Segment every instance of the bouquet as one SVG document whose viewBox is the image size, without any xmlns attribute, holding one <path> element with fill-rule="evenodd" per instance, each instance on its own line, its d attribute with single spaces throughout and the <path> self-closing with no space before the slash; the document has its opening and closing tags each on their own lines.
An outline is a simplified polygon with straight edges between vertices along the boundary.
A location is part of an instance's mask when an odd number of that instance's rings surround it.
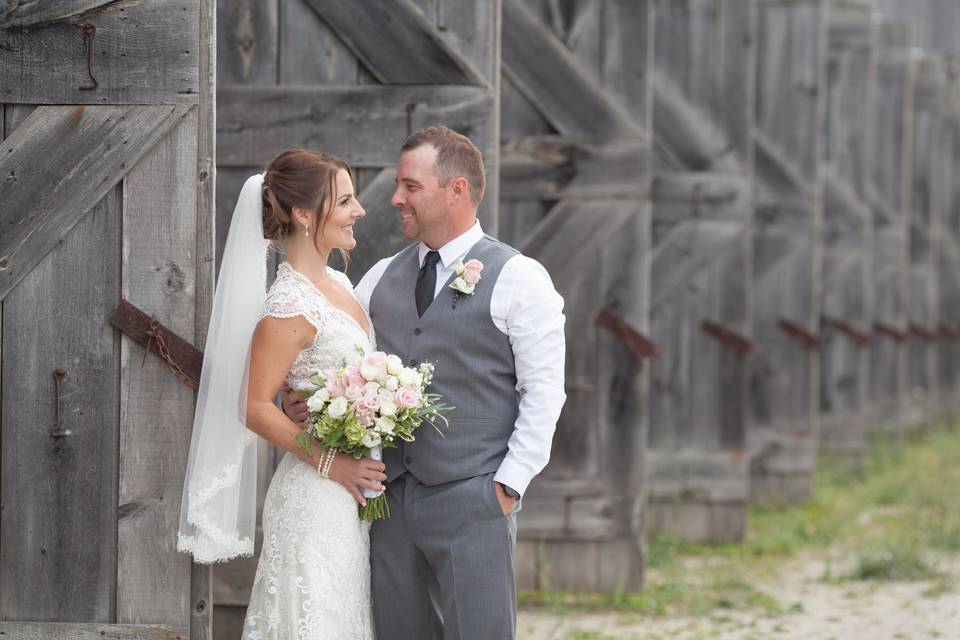
<svg viewBox="0 0 960 640">
<path fill-rule="evenodd" d="M 310 378 L 309 384 L 295 390 L 306 399 L 309 413 L 306 430 L 297 436 L 297 443 L 312 455 L 314 443 L 324 448 L 334 447 L 358 459 L 365 456 L 381 461 L 383 449 L 398 447 L 399 441 L 414 442 L 414 431 L 427 419 L 442 436 L 438 423 L 449 424 L 444 414 L 454 408 L 443 404 L 441 395 L 428 393 L 434 370 L 432 363 L 423 363 L 417 368 L 404 367 L 399 357 L 378 351 L 367 354 L 358 346 L 359 357 L 352 363 L 344 362 L 340 368 L 319 372 Z M 368 522 L 390 516 L 384 491 L 363 490 L 368 504 L 359 507 L 359 516 Z"/>
</svg>

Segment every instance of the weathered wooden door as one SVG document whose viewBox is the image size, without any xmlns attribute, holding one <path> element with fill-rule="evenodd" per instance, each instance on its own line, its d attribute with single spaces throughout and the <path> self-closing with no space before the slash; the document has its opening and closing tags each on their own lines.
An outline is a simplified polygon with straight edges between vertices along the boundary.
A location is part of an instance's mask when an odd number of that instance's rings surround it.
<svg viewBox="0 0 960 640">
<path fill-rule="evenodd" d="M 652 39 L 652 1 L 559 2 L 504 0 L 502 41 L 503 55 L 501 237 L 543 263 L 565 300 L 567 348 L 566 401 L 554 439 L 550 465 L 532 484 L 519 517 L 518 580 L 522 588 L 567 588 L 581 590 L 637 589 L 641 582 L 645 485 L 642 476 L 646 426 L 643 359 L 651 354 L 647 333 L 649 194 L 651 173 L 650 94 Z"/>
<path fill-rule="evenodd" d="M 760 453 L 751 460 L 751 492 L 758 500 L 780 502 L 805 498 L 811 490 L 818 433 L 818 348 L 822 207 L 822 148 L 819 137 L 825 101 L 827 3 L 823 0 L 760 0 L 758 7 L 758 38 L 756 124 L 756 200 L 754 246 L 754 329 L 758 347 L 752 352 L 751 393 L 753 412 L 749 441 Z"/>
<path fill-rule="evenodd" d="M 653 191 L 651 302 L 651 335 L 659 354 L 651 363 L 648 532 L 704 541 L 736 541 L 744 536 L 749 483 L 745 438 L 747 403 L 747 354 L 750 349 L 751 247 L 753 150 L 751 129 L 754 109 L 755 5 L 736 0 L 663 0 L 656 3 L 656 44 L 654 92 L 654 131 L 658 153 Z"/>
<path fill-rule="evenodd" d="M 869 347 L 872 339 L 873 299 L 872 279 L 873 215 L 867 199 L 876 77 L 877 34 L 869 2 L 858 0 L 836 0 L 831 7 L 828 40 L 827 108 L 824 126 L 825 196 L 822 305 L 820 329 L 822 339 L 820 365 L 821 450 L 855 468 L 859 467 L 869 448 Z"/>
<path fill-rule="evenodd" d="M 144 638 L 207 637 L 209 573 L 175 550 L 182 482 L 190 439 L 194 394 L 161 361 L 110 326 L 109 317 L 122 298 L 132 302 L 187 340 L 202 344 L 212 289 L 212 97 L 208 64 L 212 50 L 212 5 L 204 0 L 158 0 L 144 2 L 66 1 L 5 4 L 0 11 L 0 99 L 3 115 L 0 166 L 0 313 L 2 469 L 0 481 L 0 635 L 36 638 Z"/>
<path fill-rule="evenodd" d="M 458 0 L 220 0 L 218 4 L 217 209 L 218 247 L 224 243 L 236 197 L 245 179 L 285 148 L 300 146 L 339 155 L 357 170 L 359 199 L 368 214 L 357 225 L 358 248 L 352 252 L 348 274 L 356 284 L 369 266 L 409 244 L 401 235 L 396 212 L 388 201 L 394 188 L 395 166 L 402 142 L 413 130 L 440 123 L 467 135 L 482 150 L 486 166 L 486 192 L 479 214 L 485 232 L 497 234 L 498 215 L 499 0 L 463 3 Z M 255 559 L 243 559 L 214 568 L 215 624 L 218 638 L 238 638 L 256 565 Z M 265 462 L 260 479 L 261 497 L 268 485 L 274 466 L 271 456 L 261 456 Z"/>
</svg>

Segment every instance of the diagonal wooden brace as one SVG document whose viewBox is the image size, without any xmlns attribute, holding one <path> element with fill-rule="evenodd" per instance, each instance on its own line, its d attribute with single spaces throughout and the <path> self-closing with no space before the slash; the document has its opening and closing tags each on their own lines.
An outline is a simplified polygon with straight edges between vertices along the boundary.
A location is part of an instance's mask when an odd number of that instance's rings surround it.
<svg viewBox="0 0 960 640">
<path fill-rule="evenodd" d="M 176 376 L 189 386 L 197 388 L 200 378 L 203 360 L 203 353 L 188 342 L 165 327 L 150 316 L 126 300 L 122 300 L 111 316 L 110 323 L 133 340 L 165 361 L 173 371 Z"/>
<path fill-rule="evenodd" d="M 655 344 L 647 337 L 637 331 L 626 321 L 609 309 L 605 308 L 596 316 L 596 324 L 609 330 L 620 338 L 628 349 L 639 359 L 657 357 L 658 350 Z"/>
<path fill-rule="evenodd" d="M 908 328 L 909 334 L 926 341 L 931 341 L 936 340 L 936 331 L 922 326 L 911 323 Z"/>
<path fill-rule="evenodd" d="M 754 345 L 750 339 L 727 327 L 705 319 L 701 324 L 701 330 L 707 334 L 715 338 L 735 352 L 739 355 L 744 355 L 750 351 Z"/>
<path fill-rule="evenodd" d="M 816 350 L 820 348 L 820 339 L 818 335 L 810 331 L 806 327 L 781 317 L 778 321 L 778 327 L 789 336 L 794 338 L 801 342 L 807 349 Z"/>
</svg>

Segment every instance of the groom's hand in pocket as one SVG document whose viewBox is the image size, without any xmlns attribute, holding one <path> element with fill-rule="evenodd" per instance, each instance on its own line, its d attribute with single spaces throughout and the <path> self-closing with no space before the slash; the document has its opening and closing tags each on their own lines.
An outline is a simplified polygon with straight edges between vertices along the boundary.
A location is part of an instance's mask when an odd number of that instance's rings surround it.
<svg viewBox="0 0 960 640">
<path fill-rule="evenodd" d="M 516 499 L 506 494 L 504 490 L 503 485 L 499 482 L 494 481 L 494 484 L 498 501 L 503 515 L 506 516 L 513 512 L 516 505 Z"/>
<path fill-rule="evenodd" d="M 283 410 L 286 415 L 301 428 L 306 428 L 306 423 L 309 413 L 306 400 L 292 390 L 288 385 L 284 384 L 281 393 Z"/>
</svg>

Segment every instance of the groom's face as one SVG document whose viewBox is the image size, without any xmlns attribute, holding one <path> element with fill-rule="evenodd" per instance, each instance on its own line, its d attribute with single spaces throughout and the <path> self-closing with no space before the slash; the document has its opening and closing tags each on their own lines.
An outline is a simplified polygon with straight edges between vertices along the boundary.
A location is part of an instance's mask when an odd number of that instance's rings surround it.
<svg viewBox="0 0 960 640">
<path fill-rule="evenodd" d="M 404 236 L 409 239 L 419 240 L 431 246 L 442 239 L 447 220 L 446 188 L 440 184 L 436 169 L 437 150 L 431 145 L 423 145 L 415 149 L 402 153 L 399 159 L 396 176 L 396 189 L 391 199 L 391 203 L 399 212 Z"/>
</svg>

